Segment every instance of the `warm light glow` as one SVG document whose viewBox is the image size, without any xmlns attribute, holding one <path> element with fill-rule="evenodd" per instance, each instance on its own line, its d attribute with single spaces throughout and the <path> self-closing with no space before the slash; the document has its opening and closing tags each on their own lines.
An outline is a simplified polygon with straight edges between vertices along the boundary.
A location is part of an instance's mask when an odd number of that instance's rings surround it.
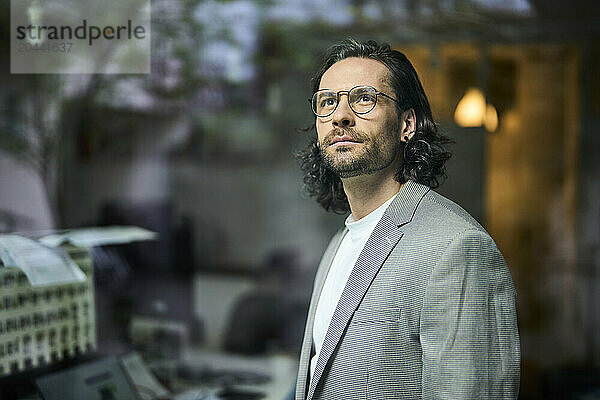
<svg viewBox="0 0 600 400">
<path fill-rule="evenodd" d="M 520 120 L 519 115 L 514 109 L 510 109 L 503 113 L 503 131 L 509 132 L 513 133 L 518 131 L 520 124 Z"/>
<path fill-rule="evenodd" d="M 495 132 L 498 126 L 498 116 L 497 112 L 495 108 L 492 104 L 487 104 L 484 124 L 486 129 L 489 132 Z"/>
<path fill-rule="evenodd" d="M 498 115 L 495 107 L 491 104 L 486 104 L 485 96 L 481 90 L 477 88 L 469 88 L 459 102 L 456 108 L 454 115 L 455 122 L 462 127 L 479 127 L 484 126 L 488 132 L 494 132 L 498 126 Z"/>
<path fill-rule="evenodd" d="M 463 97 L 459 102 L 456 108 L 454 116 L 455 121 L 459 126 L 466 127 L 478 127 L 482 126 L 485 120 L 486 106 L 485 98 L 481 90 L 477 88 L 469 88 Z"/>
</svg>

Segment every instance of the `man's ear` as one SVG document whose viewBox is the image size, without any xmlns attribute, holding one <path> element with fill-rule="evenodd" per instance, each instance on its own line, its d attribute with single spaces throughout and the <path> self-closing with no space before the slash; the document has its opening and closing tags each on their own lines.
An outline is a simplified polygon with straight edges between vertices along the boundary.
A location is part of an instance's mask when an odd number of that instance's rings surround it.
<svg viewBox="0 0 600 400">
<path fill-rule="evenodd" d="M 401 132 L 400 130 L 401 137 L 401 141 L 406 142 L 410 140 L 413 136 L 416 130 L 416 118 L 414 110 L 412 108 L 403 112 L 402 116 L 401 125 Z"/>
</svg>

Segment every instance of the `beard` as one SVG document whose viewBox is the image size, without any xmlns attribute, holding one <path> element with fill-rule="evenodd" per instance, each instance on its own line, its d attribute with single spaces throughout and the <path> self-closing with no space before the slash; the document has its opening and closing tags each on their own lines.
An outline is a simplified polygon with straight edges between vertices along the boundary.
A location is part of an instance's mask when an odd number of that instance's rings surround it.
<svg viewBox="0 0 600 400">
<path fill-rule="evenodd" d="M 364 133 L 351 128 L 337 129 L 332 130 L 323 140 L 319 146 L 322 158 L 327 168 L 341 178 L 349 178 L 364 175 L 368 175 L 384 169 L 391 165 L 401 153 L 403 145 L 399 138 L 397 127 L 391 124 L 383 129 L 385 131 L 371 137 Z M 335 148 L 329 148 L 335 136 L 348 135 L 355 141 L 360 142 L 360 144 Z"/>
</svg>

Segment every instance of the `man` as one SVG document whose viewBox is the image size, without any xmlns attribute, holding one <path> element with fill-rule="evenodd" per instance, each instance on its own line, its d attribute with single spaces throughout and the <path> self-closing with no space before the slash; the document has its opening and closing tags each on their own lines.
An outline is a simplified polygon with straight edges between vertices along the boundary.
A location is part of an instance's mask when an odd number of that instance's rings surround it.
<svg viewBox="0 0 600 400">
<path fill-rule="evenodd" d="M 444 163 L 451 156 L 442 146 L 449 141 L 437 132 L 428 101 L 414 68 L 402 53 L 371 41 L 364 43 L 347 40 L 331 48 L 314 80 L 312 107 L 315 114 L 317 137 L 300 155 L 306 189 L 325 209 L 340 213 L 350 211 L 343 228 L 332 239 L 322 259 L 316 276 L 301 353 L 296 399 L 515 399 L 518 395 L 520 367 L 520 347 L 515 308 L 515 290 L 506 263 L 490 236 L 465 210 L 432 190 L 444 174 Z"/>
</svg>

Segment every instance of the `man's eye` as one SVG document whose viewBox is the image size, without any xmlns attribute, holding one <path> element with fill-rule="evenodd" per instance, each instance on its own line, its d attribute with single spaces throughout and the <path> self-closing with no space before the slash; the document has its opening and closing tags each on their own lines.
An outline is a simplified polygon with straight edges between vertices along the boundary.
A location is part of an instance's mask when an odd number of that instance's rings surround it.
<svg viewBox="0 0 600 400">
<path fill-rule="evenodd" d="M 332 98 L 327 98 L 323 100 L 322 99 L 321 105 L 324 107 L 331 107 L 335 105 L 336 101 L 336 99 Z"/>
<path fill-rule="evenodd" d="M 362 94 L 364 95 L 360 95 L 358 99 L 358 102 L 363 103 L 369 103 L 374 102 L 374 97 L 368 94 Z"/>
</svg>

